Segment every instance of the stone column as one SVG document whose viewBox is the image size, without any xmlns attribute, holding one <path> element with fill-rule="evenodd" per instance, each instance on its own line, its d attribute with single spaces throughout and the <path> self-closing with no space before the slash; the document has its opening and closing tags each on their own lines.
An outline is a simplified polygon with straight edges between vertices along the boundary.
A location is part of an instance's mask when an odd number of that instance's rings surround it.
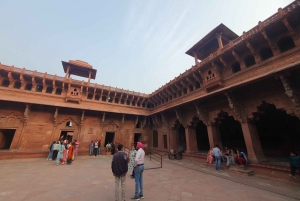
<svg viewBox="0 0 300 201">
<path fill-rule="evenodd" d="M 223 48 L 222 37 L 221 39 L 221 34 L 217 34 L 217 36 L 216 34 L 219 46 L 219 49 Z"/>
<path fill-rule="evenodd" d="M 241 125 L 245 142 L 247 149 L 247 153 L 248 157 L 251 162 L 257 163 L 263 160 L 264 160 L 264 156 L 260 141 L 257 131 L 256 126 L 253 122 L 248 121 L 246 122 L 242 122 Z"/>
<path fill-rule="evenodd" d="M 197 145 L 196 132 L 195 128 L 193 128 L 189 126 L 188 125 L 185 129 L 186 143 L 186 153 L 196 152 L 198 151 L 197 149 Z"/>
<path fill-rule="evenodd" d="M 218 143 L 219 147 L 223 147 L 222 144 L 221 136 L 220 134 L 219 127 L 215 125 L 210 124 L 210 125 L 207 126 L 207 130 L 209 139 L 210 147 L 215 147 Z"/>
<path fill-rule="evenodd" d="M 170 143 L 169 148 L 172 149 L 177 149 L 179 145 L 179 142 L 178 129 L 172 128 L 170 130 Z"/>
</svg>

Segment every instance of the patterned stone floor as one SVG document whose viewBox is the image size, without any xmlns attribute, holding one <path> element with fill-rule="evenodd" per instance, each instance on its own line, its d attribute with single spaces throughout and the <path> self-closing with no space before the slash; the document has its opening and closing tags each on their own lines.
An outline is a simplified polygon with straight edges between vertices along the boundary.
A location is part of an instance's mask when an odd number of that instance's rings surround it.
<svg viewBox="0 0 300 201">
<path fill-rule="evenodd" d="M 111 156 L 100 156 L 96 157 L 83 156 L 76 158 L 72 165 L 62 165 L 56 166 L 54 161 L 48 161 L 45 159 L 22 159 L 0 160 L 0 201 L 49 201 L 55 200 L 64 201 L 114 201 L 114 178 L 111 172 L 110 166 L 111 162 Z M 164 157 L 163 168 L 155 169 L 146 169 L 144 172 L 144 191 L 145 201 L 174 201 L 178 200 L 185 201 L 206 200 L 213 201 L 238 200 L 249 201 L 260 200 L 277 201 L 300 200 L 300 185 L 276 181 L 269 179 L 257 177 L 250 177 L 233 173 L 225 170 L 221 172 L 205 165 L 196 164 L 188 160 L 170 161 Z M 126 200 L 129 201 L 134 193 L 134 180 L 127 176 L 126 185 Z M 145 167 L 148 168 L 158 167 L 159 164 L 146 158 Z"/>
</svg>

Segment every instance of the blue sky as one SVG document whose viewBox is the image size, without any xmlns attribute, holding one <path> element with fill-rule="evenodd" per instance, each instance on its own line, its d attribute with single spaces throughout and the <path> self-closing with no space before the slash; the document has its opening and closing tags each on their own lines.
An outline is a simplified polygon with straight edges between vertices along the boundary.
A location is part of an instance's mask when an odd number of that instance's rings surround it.
<svg viewBox="0 0 300 201">
<path fill-rule="evenodd" d="M 221 23 L 224 24 L 237 34 L 241 35 L 243 31 L 247 31 L 276 12 L 279 7 L 284 7 L 293 1 L 289 0 L 205 0 L 102 0 L 88 1 L 66 0 L 62 1 L 20 0 L 0 0 L 0 62 L 4 64 L 64 76 L 61 61 L 76 60 L 82 60 L 87 62 L 97 69 L 97 77 L 92 82 L 109 86 L 127 89 L 138 92 L 151 93 L 183 72 L 194 64 L 194 59 L 184 53 L 210 31 Z M 74 79 L 85 80 L 85 79 L 73 76 Z"/>
</svg>

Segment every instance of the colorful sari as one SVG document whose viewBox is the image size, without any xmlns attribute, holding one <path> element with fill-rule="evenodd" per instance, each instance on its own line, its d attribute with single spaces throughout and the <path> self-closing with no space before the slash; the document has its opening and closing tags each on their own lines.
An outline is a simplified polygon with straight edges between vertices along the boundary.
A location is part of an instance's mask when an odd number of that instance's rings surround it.
<svg viewBox="0 0 300 201">
<path fill-rule="evenodd" d="M 214 158 L 213 157 L 213 153 L 211 148 L 208 152 L 207 157 L 207 163 L 213 164 L 212 163 Z"/>
</svg>

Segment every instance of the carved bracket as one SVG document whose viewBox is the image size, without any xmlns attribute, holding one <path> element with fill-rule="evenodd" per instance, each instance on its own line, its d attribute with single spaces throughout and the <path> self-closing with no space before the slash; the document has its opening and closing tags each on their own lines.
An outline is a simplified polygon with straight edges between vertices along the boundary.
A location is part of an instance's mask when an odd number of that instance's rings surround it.
<svg viewBox="0 0 300 201">
<path fill-rule="evenodd" d="M 57 123 L 58 112 L 58 108 L 56 107 L 54 115 L 54 127 L 56 127 Z"/>
<path fill-rule="evenodd" d="M 284 75 L 279 75 L 280 79 L 285 89 L 285 92 L 293 103 L 294 104 L 295 112 L 296 116 L 300 118 L 300 101 L 299 94 L 291 84 L 290 80 Z"/>
<path fill-rule="evenodd" d="M 83 109 L 82 113 L 80 126 L 81 125 L 82 126 L 84 118 L 84 115 L 85 111 Z"/>
<path fill-rule="evenodd" d="M 205 125 L 208 126 L 210 125 L 209 116 L 208 112 L 203 105 L 202 105 L 195 101 L 194 104 L 196 108 L 197 114 L 199 115 L 200 119 L 201 120 L 202 120 Z"/>
<path fill-rule="evenodd" d="M 229 107 L 233 110 L 237 117 L 240 122 L 246 122 L 247 120 L 246 116 L 245 116 L 241 106 L 239 102 L 236 99 L 233 94 L 229 92 L 225 92 L 225 94 L 227 98 L 229 103 Z"/>
<path fill-rule="evenodd" d="M 26 107 L 24 113 L 24 124 L 27 125 L 29 118 L 30 107 L 31 105 L 30 104 L 26 104 Z"/>
<path fill-rule="evenodd" d="M 177 120 L 185 127 L 187 126 L 185 119 L 183 116 L 183 115 L 182 111 L 177 109 L 178 108 L 173 109 L 175 110 Z"/>
</svg>

